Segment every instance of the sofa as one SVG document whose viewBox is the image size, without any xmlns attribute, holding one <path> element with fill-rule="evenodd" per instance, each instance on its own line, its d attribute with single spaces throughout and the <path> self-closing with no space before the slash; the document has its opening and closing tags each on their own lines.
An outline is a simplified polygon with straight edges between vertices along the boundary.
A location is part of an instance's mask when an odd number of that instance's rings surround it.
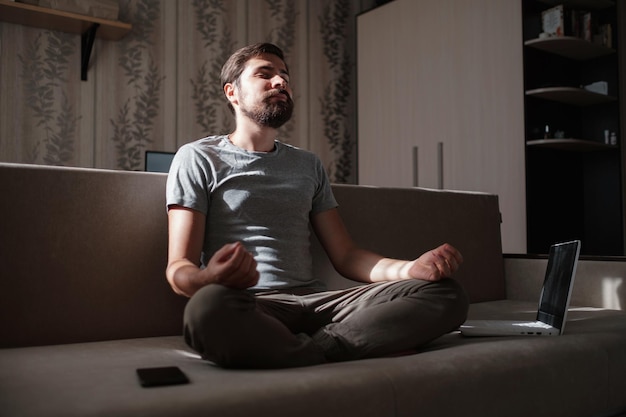
<svg viewBox="0 0 626 417">
<path fill-rule="evenodd" d="M 218 417 L 281 416 L 456 416 L 558 416 L 579 417 L 626 416 L 626 331 L 625 292 L 626 262 L 621 258 L 581 258 L 565 334 L 555 337 L 498 337 L 468 338 L 454 331 L 415 351 L 388 357 L 280 370 L 225 370 L 201 359 L 183 341 L 181 334 L 185 298 L 174 294 L 165 280 L 167 223 L 164 193 L 166 174 L 0 163 L 0 416 L 214 416 Z M 446 241 L 459 248 L 466 259 L 456 277 L 463 284 L 471 300 L 469 318 L 534 318 L 547 260 L 545 256 L 503 255 L 500 237 L 501 218 L 497 196 L 484 193 L 333 185 L 342 217 L 357 243 L 388 256 L 411 258 Z M 188 384 L 146 388 L 139 385 L 136 368 L 177 365 L 190 379 Z M 334 289 L 356 284 L 335 274 L 314 236 L 311 241 L 315 271 Z"/>
</svg>

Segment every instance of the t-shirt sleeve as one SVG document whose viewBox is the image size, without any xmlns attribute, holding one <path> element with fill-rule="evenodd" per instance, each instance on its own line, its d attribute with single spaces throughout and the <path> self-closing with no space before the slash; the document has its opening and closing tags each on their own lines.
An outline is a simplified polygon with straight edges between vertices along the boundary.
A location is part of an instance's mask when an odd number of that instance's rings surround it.
<svg viewBox="0 0 626 417">
<path fill-rule="evenodd" d="M 166 203 L 168 208 L 173 205 L 177 205 L 199 211 L 206 215 L 208 211 L 210 194 L 210 190 L 213 184 L 213 178 L 211 166 L 207 157 L 198 150 L 189 145 L 184 145 L 178 151 L 173 159 L 167 180 L 166 191 Z"/>
<path fill-rule="evenodd" d="M 333 194 L 329 179 L 320 159 L 316 157 L 316 173 L 318 180 L 318 187 L 314 196 L 311 213 L 313 214 L 322 212 L 337 207 L 338 204 Z"/>
</svg>

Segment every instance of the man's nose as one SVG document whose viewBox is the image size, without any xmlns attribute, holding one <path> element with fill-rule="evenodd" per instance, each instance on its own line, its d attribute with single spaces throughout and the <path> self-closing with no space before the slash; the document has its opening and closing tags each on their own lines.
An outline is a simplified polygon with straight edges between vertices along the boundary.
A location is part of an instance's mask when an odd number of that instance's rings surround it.
<svg viewBox="0 0 626 417">
<path fill-rule="evenodd" d="M 285 89 L 287 87 L 287 83 L 285 79 L 279 75 L 277 75 L 273 77 L 272 82 L 272 87 L 275 88 Z"/>
</svg>

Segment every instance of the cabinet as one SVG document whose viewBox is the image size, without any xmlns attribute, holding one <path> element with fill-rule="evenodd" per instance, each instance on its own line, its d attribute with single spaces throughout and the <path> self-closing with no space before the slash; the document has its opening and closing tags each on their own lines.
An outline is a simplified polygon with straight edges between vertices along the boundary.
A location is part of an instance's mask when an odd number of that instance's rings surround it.
<svg viewBox="0 0 626 417">
<path fill-rule="evenodd" d="M 557 2 L 546 0 L 523 0 L 524 65 L 528 248 L 529 253 L 544 253 L 552 242 L 577 238 L 583 240 L 582 253 L 589 255 L 624 255 L 622 170 L 618 57 L 617 32 L 620 26 L 615 3 L 610 1 L 584 0 Z M 543 35 L 542 13 L 556 4 L 563 4 L 564 31 L 558 36 Z M 585 39 L 584 29 L 577 30 L 585 15 L 591 18 L 591 38 Z M 608 26 L 610 35 L 592 37 Z M 606 90 L 592 89 L 591 85 L 606 84 Z"/>
<path fill-rule="evenodd" d="M 396 0 L 359 16 L 357 20 L 358 146 L 358 182 L 365 185 L 440 188 L 498 193 L 502 217 L 502 235 L 504 252 L 526 253 L 526 219 L 524 157 L 524 124 L 522 12 L 519 0 L 476 0 L 472 1 L 444 0 Z"/>
</svg>

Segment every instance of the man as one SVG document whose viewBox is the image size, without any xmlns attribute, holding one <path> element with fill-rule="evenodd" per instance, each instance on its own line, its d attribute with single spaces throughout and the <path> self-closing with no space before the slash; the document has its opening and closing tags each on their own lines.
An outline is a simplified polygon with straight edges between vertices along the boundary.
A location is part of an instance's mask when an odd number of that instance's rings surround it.
<svg viewBox="0 0 626 417">
<path fill-rule="evenodd" d="M 236 129 L 229 135 L 213 136 L 182 146 L 174 159 L 167 183 L 169 235 L 167 278 L 176 293 L 190 297 L 184 316 L 185 341 L 206 359 L 224 367 L 270 368 L 300 366 L 394 354 L 415 348 L 457 328 L 466 318 L 468 303 L 463 291 L 450 277 L 462 262 L 462 255 L 447 243 L 410 261 L 385 258 L 357 247 L 350 237 L 340 218 L 327 176 L 319 159 L 311 153 L 276 141 L 277 129 L 291 118 L 293 103 L 288 69 L 281 50 L 272 44 L 257 44 L 240 49 L 231 56 L 222 69 L 223 90 L 236 119 Z M 335 268 L 345 277 L 368 284 L 347 290 L 325 291 L 322 283 L 312 276 L 309 248 L 309 224 L 317 235 Z"/>
</svg>

